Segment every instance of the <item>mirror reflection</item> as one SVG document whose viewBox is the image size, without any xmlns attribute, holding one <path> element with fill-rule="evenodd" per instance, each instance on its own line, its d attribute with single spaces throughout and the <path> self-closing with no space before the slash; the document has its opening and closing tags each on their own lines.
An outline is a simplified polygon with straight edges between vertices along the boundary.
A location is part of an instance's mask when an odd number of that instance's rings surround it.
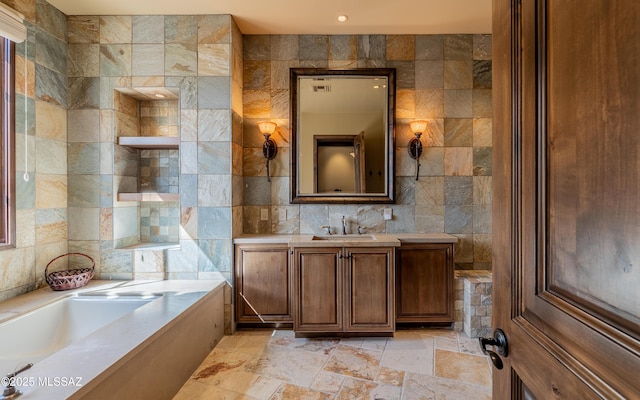
<svg viewBox="0 0 640 400">
<path fill-rule="evenodd" d="M 390 111 L 393 99 L 390 95 L 393 85 L 393 70 L 387 69 L 333 71 L 313 69 L 294 69 L 292 73 L 292 116 L 295 123 L 292 127 L 292 139 L 295 149 L 292 153 L 292 195 L 292 202 L 298 202 L 365 201 L 391 202 L 393 197 L 393 115 Z"/>
</svg>

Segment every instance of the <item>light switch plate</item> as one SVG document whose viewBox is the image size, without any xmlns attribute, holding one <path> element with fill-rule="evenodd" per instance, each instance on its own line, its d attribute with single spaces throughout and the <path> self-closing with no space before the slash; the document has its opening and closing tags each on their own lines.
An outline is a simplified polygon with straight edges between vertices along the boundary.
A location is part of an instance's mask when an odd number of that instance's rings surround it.
<svg viewBox="0 0 640 400">
<path fill-rule="evenodd" d="M 392 209 L 390 208 L 384 208 L 383 211 L 383 219 L 386 220 L 391 220 L 392 218 Z"/>
<path fill-rule="evenodd" d="M 267 221 L 269 216 L 267 208 L 261 208 L 260 219 L 263 221 Z"/>
</svg>

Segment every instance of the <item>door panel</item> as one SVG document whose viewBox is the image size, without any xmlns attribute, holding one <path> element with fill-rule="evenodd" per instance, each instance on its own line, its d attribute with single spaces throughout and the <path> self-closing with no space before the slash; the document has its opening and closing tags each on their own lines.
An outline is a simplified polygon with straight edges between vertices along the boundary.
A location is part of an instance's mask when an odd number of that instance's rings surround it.
<svg viewBox="0 0 640 400">
<path fill-rule="evenodd" d="M 241 322 L 256 322 L 261 320 L 256 316 L 256 311 L 264 321 L 292 321 L 289 279 L 289 264 L 288 260 L 289 250 L 286 246 L 236 246 L 237 272 L 236 278 L 237 292 L 236 300 L 237 304 L 237 320 Z"/>
<path fill-rule="evenodd" d="M 352 248 L 347 251 L 346 265 L 347 271 L 347 291 L 344 295 L 348 302 L 348 319 L 346 329 L 362 331 L 391 331 L 395 329 L 394 318 L 394 292 L 393 282 L 394 268 L 393 249 L 357 248 Z"/>
<path fill-rule="evenodd" d="M 453 244 L 403 244 L 396 252 L 398 262 L 396 266 L 397 308 L 397 322 L 452 322 L 454 318 L 453 311 Z"/>
<path fill-rule="evenodd" d="M 548 91 L 546 97 L 548 120 L 547 142 L 548 180 L 548 283 L 547 290 L 594 316 L 608 321 L 631 322 L 628 332 L 637 338 L 640 321 L 640 271 L 632 264 L 640 259 L 640 155 L 637 131 L 639 122 L 640 96 L 637 74 L 639 58 L 628 52 L 640 36 L 638 15 L 625 9 L 624 2 L 592 2 L 579 18 L 571 19 L 576 10 L 550 2 L 547 8 L 549 45 L 547 49 L 548 71 Z M 635 116 L 624 115 L 625 108 L 634 111 Z M 598 34 L 596 43 L 588 33 Z M 595 77 L 597 84 L 590 83 Z"/>
<path fill-rule="evenodd" d="M 505 330 L 511 351 L 503 369 L 494 371 L 494 398 L 630 398 L 640 392 L 637 372 L 640 368 L 640 241 L 640 89 L 640 3 L 634 0 L 607 1 L 603 0 L 568 1 L 552 0 L 494 0 L 494 93 L 494 326 Z"/>
<path fill-rule="evenodd" d="M 338 257 L 341 252 L 339 248 L 295 249 L 294 254 L 296 261 L 294 275 L 298 306 L 297 311 L 298 315 L 294 320 L 294 329 L 299 330 L 341 331 L 343 327 L 343 273 Z"/>
</svg>

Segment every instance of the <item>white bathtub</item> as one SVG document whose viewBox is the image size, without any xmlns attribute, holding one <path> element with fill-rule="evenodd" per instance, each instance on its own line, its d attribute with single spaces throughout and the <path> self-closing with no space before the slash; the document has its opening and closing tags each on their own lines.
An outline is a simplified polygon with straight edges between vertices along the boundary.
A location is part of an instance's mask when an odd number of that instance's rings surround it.
<svg viewBox="0 0 640 400">
<path fill-rule="evenodd" d="M 0 324 L 0 375 L 5 375 L 28 363 L 35 363 L 76 341 L 81 340 L 92 333 L 138 308 L 160 297 L 159 295 L 90 295 L 74 294 L 60 299 L 29 312 L 18 316 Z"/>
<path fill-rule="evenodd" d="M 17 376 L 14 384 L 24 395 L 19 399 L 108 399 L 119 398 L 152 399 L 170 399 L 222 337 L 224 328 L 223 281 L 132 281 L 128 282 L 92 281 L 88 287 L 66 292 L 54 292 L 46 288 L 0 303 L 0 375 L 4 376 L 27 363 L 34 363 L 33 367 Z"/>
</svg>

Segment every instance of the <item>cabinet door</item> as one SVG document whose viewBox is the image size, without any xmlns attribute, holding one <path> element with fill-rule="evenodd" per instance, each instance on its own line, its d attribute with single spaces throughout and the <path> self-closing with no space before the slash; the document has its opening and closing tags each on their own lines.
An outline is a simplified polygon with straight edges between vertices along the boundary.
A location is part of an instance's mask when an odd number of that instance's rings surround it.
<svg viewBox="0 0 640 400">
<path fill-rule="evenodd" d="M 453 244 L 404 244 L 398 249 L 396 282 L 397 286 L 397 322 L 453 322 L 454 317 L 453 306 Z"/>
<path fill-rule="evenodd" d="M 292 322 L 291 294 L 289 260 L 289 254 L 287 245 L 240 245 L 236 246 L 236 322 L 262 322 L 257 314 L 266 322 Z"/>
<path fill-rule="evenodd" d="M 381 332 L 389 332 L 395 330 L 394 315 L 394 261 L 392 248 L 347 248 L 345 252 L 344 265 L 346 272 L 346 293 L 345 291 L 347 320 L 346 330 L 364 332 L 370 331 Z"/>
<path fill-rule="evenodd" d="M 325 332 L 343 331 L 343 270 L 341 266 L 341 248 L 299 248 L 294 251 L 295 266 L 294 271 L 294 288 L 296 308 L 294 322 L 294 329 L 298 331 Z"/>
</svg>

